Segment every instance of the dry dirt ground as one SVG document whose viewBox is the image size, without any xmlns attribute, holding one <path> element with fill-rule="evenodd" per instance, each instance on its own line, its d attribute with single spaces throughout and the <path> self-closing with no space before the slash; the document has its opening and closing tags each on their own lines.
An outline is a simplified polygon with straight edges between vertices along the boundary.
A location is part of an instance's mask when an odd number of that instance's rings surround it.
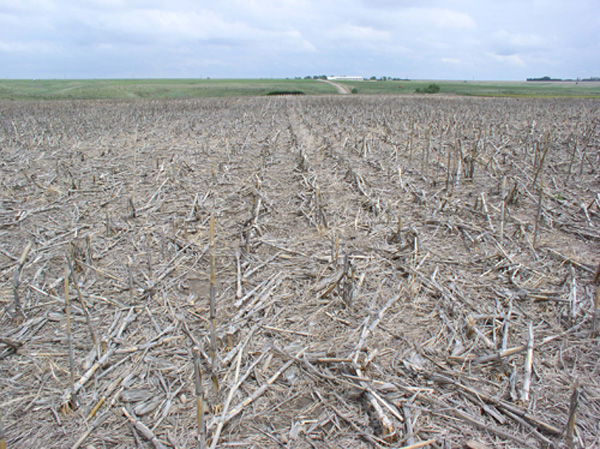
<svg viewBox="0 0 600 449">
<path fill-rule="evenodd" d="M 0 102 L 0 420 L 8 448 L 190 448 L 198 446 L 276 448 L 418 447 L 451 448 L 600 447 L 600 323 L 597 268 L 600 262 L 600 125 L 598 100 L 332 96 L 158 101 Z M 215 265 L 214 312 L 211 320 L 211 259 Z M 211 216 L 215 224 L 214 246 L 209 243 Z M 198 403 L 203 396 L 201 425 L 198 429 Z"/>
</svg>

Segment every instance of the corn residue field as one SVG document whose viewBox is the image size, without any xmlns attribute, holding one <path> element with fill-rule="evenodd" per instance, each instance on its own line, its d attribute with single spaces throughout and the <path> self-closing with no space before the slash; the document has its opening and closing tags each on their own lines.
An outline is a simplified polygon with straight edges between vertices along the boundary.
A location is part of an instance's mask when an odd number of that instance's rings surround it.
<svg viewBox="0 0 600 449">
<path fill-rule="evenodd" d="M 600 446 L 600 101 L 591 99 L 516 99 L 409 96 L 401 97 L 322 96 L 187 100 L 0 102 L 0 436 L 9 448 L 347 448 L 588 448 Z"/>
</svg>

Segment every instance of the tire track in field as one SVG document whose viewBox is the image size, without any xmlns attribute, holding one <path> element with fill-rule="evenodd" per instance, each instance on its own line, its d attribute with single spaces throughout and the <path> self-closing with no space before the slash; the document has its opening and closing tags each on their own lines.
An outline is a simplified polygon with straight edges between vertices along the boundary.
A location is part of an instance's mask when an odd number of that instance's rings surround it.
<svg viewBox="0 0 600 449">
<path fill-rule="evenodd" d="M 330 142 L 325 139 L 332 137 L 330 131 L 322 127 L 320 105 L 312 103 L 316 100 L 304 101 L 299 99 L 296 103 L 297 108 L 290 110 L 291 117 L 292 131 L 298 140 L 298 147 L 303 149 L 308 161 L 311 174 L 315 177 L 323 199 L 326 219 L 328 223 L 329 234 L 342 237 L 357 238 L 356 228 L 352 226 L 357 211 L 360 207 L 360 198 L 348 183 L 344 180 L 347 168 L 340 159 L 335 156 L 339 154 L 337 149 L 343 144 L 336 138 Z"/>
</svg>

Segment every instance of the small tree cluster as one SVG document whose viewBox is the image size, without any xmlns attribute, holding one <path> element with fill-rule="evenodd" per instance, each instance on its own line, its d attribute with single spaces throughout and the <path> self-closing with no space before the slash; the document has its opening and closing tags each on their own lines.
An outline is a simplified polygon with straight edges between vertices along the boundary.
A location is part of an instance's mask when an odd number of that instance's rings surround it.
<svg viewBox="0 0 600 449">
<path fill-rule="evenodd" d="M 437 84 L 433 83 L 431 84 L 425 88 L 421 89 L 422 88 L 417 88 L 416 91 L 418 93 L 426 93 L 431 94 L 438 93 L 440 90 L 440 86 Z"/>
</svg>

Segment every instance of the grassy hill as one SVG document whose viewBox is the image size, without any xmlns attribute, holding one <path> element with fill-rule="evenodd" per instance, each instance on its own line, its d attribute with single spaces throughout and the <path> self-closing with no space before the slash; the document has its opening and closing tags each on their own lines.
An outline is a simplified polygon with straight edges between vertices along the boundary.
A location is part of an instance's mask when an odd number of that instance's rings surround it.
<svg viewBox="0 0 600 449">
<path fill-rule="evenodd" d="M 129 99 L 144 98 L 151 99 L 174 98 L 261 96 L 281 92 L 299 92 L 310 95 L 338 94 L 334 86 L 316 80 L 306 79 L 104 79 L 100 80 L 0 80 L 0 99 L 16 100 L 93 99 Z M 459 81 L 424 81 L 384 81 L 340 82 L 359 94 L 379 94 L 383 95 L 414 94 L 416 90 L 425 88 L 433 82 L 440 86 L 440 95 L 541 97 L 585 97 L 600 98 L 600 82 L 545 82 Z"/>
</svg>

